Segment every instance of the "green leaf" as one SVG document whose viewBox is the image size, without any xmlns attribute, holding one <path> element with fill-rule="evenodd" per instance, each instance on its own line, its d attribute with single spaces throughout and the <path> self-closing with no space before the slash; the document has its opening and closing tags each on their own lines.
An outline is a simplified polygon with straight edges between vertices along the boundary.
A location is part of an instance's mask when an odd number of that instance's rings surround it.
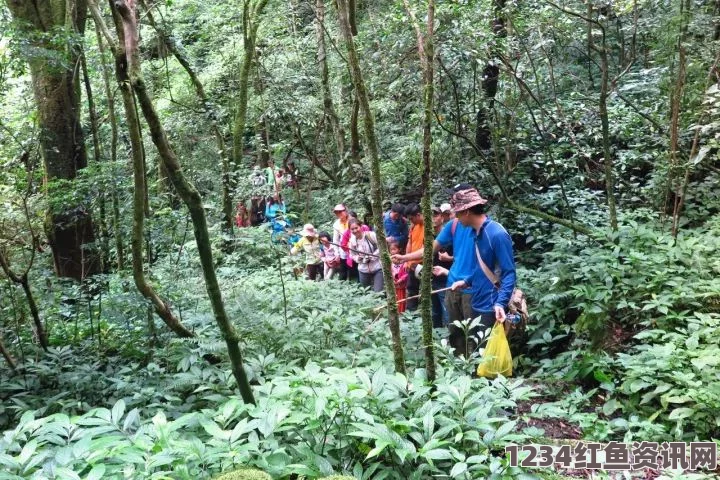
<svg viewBox="0 0 720 480">
<path fill-rule="evenodd" d="M 425 458 L 431 460 L 445 460 L 453 458 L 452 454 L 449 450 L 445 449 L 433 449 L 421 454 Z"/>
<path fill-rule="evenodd" d="M 669 420 L 678 420 L 692 416 L 695 412 L 695 410 L 691 408 L 685 407 L 681 407 L 673 410 L 668 417 Z"/>
<path fill-rule="evenodd" d="M 604 415 L 609 416 L 613 414 L 620 406 L 616 399 L 610 399 L 610 400 L 606 402 L 603 406 L 602 410 Z"/>
<path fill-rule="evenodd" d="M 38 442 L 36 440 L 32 440 L 27 443 L 23 447 L 19 456 L 18 457 L 18 462 L 21 464 L 25 464 L 30 458 L 36 450 L 38 446 Z"/>
<path fill-rule="evenodd" d="M 124 421 L 122 430 L 127 431 L 139 418 L 139 411 L 136 407 L 129 412 Z"/>
<path fill-rule="evenodd" d="M 100 480 L 103 476 L 106 470 L 106 468 L 104 464 L 96 464 L 92 469 L 88 475 L 85 480 Z"/>
<path fill-rule="evenodd" d="M 111 421 L 114 425 L 118 425 L 121 419 L 124 414 L 126 406 L 124 400 L 120 398 L 115 404 L 112 408 L 111 413 Z"/>
<path fill-rule="evenodd" d="M 463 474 L 467 471 L 468 467 L 468 465 L 467 464 L 463 462 L 459 462 L 454 465 L 450 472 L 450 476 L 454 478 L 459 476 Z"/>
</svg>

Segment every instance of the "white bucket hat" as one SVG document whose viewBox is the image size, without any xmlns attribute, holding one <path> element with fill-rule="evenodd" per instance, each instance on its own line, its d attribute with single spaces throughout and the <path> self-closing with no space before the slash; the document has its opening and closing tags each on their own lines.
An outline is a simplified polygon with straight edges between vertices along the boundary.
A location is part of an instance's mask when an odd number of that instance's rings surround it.
<svg viewBox="0 0 720 480">
<path fill-rule="evenodd" d="M 305 224 L 301 233 L 302 236 L 315 237 L 317 236 L 317 232 L 315 228 L 312 224 Z"/>
</svg>

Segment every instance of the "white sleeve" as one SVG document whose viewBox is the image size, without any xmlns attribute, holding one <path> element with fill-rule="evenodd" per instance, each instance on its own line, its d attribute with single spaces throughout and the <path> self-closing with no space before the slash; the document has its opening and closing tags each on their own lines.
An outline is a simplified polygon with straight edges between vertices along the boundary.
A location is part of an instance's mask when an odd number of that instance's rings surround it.
<svg viewBox="0 0 720 480">
<path fill-rule="evenodd" d="M 338 222 L 337 219 L 333 225 L 333 243 L 337 244 L 338 246 L 341 242 L 341 238 L 342 238 L 338 228 Z"/>
<path fill-rule="evenodd" d="M 353 235 L 348 243 L 349 250 L 350 248 L 349 253 L 352 259 L 357 263 L 359 263 L 358 259 L 359 255 L 358 251 L 356 250 L 359 250 L 359 246 L 355 237 Z"/>
</svg>

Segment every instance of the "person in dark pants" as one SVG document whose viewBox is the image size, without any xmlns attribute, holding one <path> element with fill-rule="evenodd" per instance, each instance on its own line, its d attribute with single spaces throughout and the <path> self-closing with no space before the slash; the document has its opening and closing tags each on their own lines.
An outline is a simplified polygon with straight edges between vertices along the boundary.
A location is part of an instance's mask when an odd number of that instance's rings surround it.
<svg viewBox="0 0 720 480">
<path fill-rule="evenodd" d="M 448 273 L 453 261 L 452 252 L 452 246 L 433 251 L 433 272 L 431 288 L 434 291 L 442 289 L 446 286 Z M 449 317 L 445 304 L 445 291 L 432 294 L 432 319 L 434 328 L 441 328 L 447 326 Z M 443 219 L 440 208 L 436 207 L 432 207 L 433 219 L 433 227 L 436 236 L 440 232 L 443 226 Z"/>
<path fill-rule="evenodd" d="M 458 280 L 463 279 L 471 275 L 478 267 L 474 252 L 474 242 L 476 234 L 472 227 L 465 226 L 456 219 L 452 219 L 441 228 L 433 243 L 433 249 L 438 255 L 437 259 L 452 263 L 448 271 L 439 266 L 433 267 L 435 277 L 448 276 L 444 286 L 450 287 Z M 471 292 L 470 288 L 459 288 L 455 290 L 449 290 L 445 292 L 445 306 L 448 317 L 448 327 L 451 334 L 450 343 L 455 349 L 455 354 L 460 355 L 467 351 L 467 348 L 462 348 L 453 322 L 467 320 L 474 318 Z M 424 248 L 403 257 L 405 260 L 422 259 Z M 471 189 L 469 184 L 461 184 L 456 187 L 455 191 Z"/>
<path fill-rule="evenodd" d="M 323 265 L 321 255 L 321 250 L 317 232 L 312 224 L 305 224 L 301 234 L 301 238 L 292 248 L 290 252 L 293 256 L 303 251 L 305 255 L 305 265 L 306 279 L 314 281 L 323 279 Z"/>
<path fill-rule="evenodd" d="M 456 192 L 452 199 L 453 210 L 459 223 L 471 229 L 474 234 L 471 253 L 475 256 L 475 265 L 471 273 L 464 273 L 463 278 L 457 279 L 452 285 L 452 290 L 471 289 L 470 302 L 473 318 L 479 318 L 478 324 L 467 331 L 454 325 L 449 326 L 450 333 L 449 344 L 467 358 L 477 347 L 486 343 L 490 330 L 496 322 L 505 322 L 506 310 L 515 286 L 516 276 L 511 237 L 505 229 L 486 214 L 485 206 L 487 202 L 474 188 Z"/>
</svg>

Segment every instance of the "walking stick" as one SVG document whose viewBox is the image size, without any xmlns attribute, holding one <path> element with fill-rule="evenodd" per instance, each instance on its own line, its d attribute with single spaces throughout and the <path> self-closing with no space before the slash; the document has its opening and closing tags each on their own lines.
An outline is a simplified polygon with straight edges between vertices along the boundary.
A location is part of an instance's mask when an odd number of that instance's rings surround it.
<svg viewBox="0 0 720 480">
<path fill-rule="evenodd" d="M 397 301 L 396 305 L 398 305 L 409 300 L 414 299 L 421 297 L 421 294 L 419 294 Z M 448 287 L 440 289 L 439 289 L 432 291 L 431 290 L 431 295 L 442 292 L 452 289 L 452 287 Z M 383 304 L 373 309 L 373 313 L 376 313 L 382 309 L 387 307 L 387 304 Z"/>
<path fill-rule="evenodd" d="M 347 248 L 349 250 L 360 254 L 377 258 L 380 258 L 380 255 L 376 255 L 371 253 L 367 253 L 354 249 L 353 249 L 348 246 L 343 247 L 343 246 L 332 242 L 328 242 L 332 245 L 337 246 L 343 249 Z"/>
</svg>

